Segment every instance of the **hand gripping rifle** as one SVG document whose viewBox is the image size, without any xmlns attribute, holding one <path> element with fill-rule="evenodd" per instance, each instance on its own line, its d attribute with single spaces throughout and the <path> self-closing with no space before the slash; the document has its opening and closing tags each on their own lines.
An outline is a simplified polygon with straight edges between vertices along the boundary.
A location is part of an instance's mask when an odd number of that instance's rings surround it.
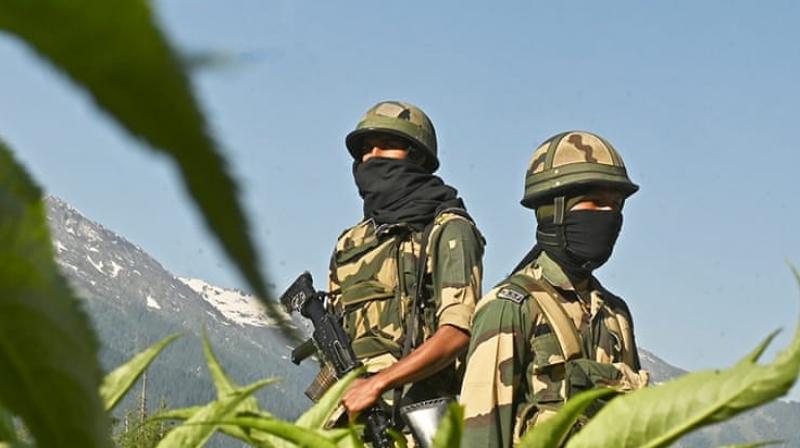
<svg viewBox="0 0 800 448">
<path fill-rule="evenodd" d="M 298 312 L 304 317 L 311 320 L 314 328 L 312 339 L 295 348 L 292 353 L 292 362 L 298 364 L 313 353 L 315 348 L 334 369 L 336 377 L 340 379 L 349 372 L 361 366 L 354 353 L 348 336 L 344 330 L 338 317 L 325 309 L 324 300 L 327 294 L 314 289 L 311 274 L 304 271 L 281 296 L 280 301 L 288 313 Z M 366 423 L 365 438 L 377 448 L 394 448 L 394 442 L 387 431 L 392 427 L 385 403 L 380 402 L 361 413 Z"/>
</svg>

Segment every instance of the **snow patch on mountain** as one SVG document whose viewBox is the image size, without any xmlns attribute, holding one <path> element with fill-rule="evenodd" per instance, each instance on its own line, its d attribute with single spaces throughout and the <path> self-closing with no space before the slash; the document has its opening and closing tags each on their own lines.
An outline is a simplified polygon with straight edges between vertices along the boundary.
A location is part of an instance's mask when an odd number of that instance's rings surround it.
<svg viewBox="0 0 800 448">
<path fill-rule="evenodd" d="M 146 300 L 147 298 L 147 306 L 151 308 L 158 310 L 162 309 L 161 308 L 160 304 L 151 296 L 147 294 Z"/>
<path fill-rule="evenodd" d="M 112 271 L 110 275 L 113 278 L 117 277 L 117 276 L 122 269 L 123 271 L 123 267 L 118 264 L 112 260 L 113 261 L 110 261 Z"/>
<path fill-rule="evenodd" d="M 96 262 L 89 256 L 87 255 L 86 257 L 90 264 L 99 272 L 103 274 L 105 274 L 103 270 L 104 265 L 102 261 Z"/>
<path fill-rule="evenodd" d="M 56 240 L 55 243 L 55 247 L 58 254 L 59 254 L 68 250 L 61 242 L 62 241 Z"/>
<path fill-rule="evenodd" d="M 273 320 L 268 317 L 263 304 L 256 297 L 234 289 L 226 289 L 211 285 L 200 279 L 182 278 L 177 278 L 196 292 L 207 302 L 215 308 L 229 320 L 238 325 L 245 326 L 267 327 L 273 324 Z"/>
</svg>

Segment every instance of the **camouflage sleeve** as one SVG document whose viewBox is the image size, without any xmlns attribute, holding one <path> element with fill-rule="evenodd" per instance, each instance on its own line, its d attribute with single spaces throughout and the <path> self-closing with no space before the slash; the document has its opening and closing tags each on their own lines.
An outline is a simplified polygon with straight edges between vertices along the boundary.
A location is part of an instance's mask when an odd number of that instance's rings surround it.
<svg viewBox="0 0 800 448">
<path fill-rule="evenodd" d="M 451 325 L 469 332 L 471 320 L 477 301 L 481 296 L 483 241 L 470 221 L 458 218 L 445 223 L 437 240 L 436 253 L 431 260 L 435 265 L 433 272 L 434 288 L 434 296 L 436 303 L 437 326 Z"/>
<path fill-rule="evenodd" d="M 340 286 L 338 278 L 337 279 L 336 249 L 334 249 L 329 262 L 327 291 L 330 292 L 332 301 L 336 302 L 335 301 L 339 294 Z"/>
<path fill-rule="evenodd" d="M 512 447 L 516 410 L 521 392 L 520 384 L 524 374 L 528 352 L 527 335 L 530 330 L 525 311 L 525 302 L 499 298 L 496 294 L 503 289 L 498 287 L 481 300 L 475 314 L 464 379 L 460 399 L 465 408 L 465 427 L 462 448 L 481 447 L 499 448 Z"/>
<path fill-rule="evenodd" d="M 631 345 L 630 349 L 633 355 L 633 363 L 632 367 L 636 370 L 641 370 L 642 368 L 637 343 L 636 345 L 634 326 L 633 318 L 629 308 L 627 304 L 624 300 L 620 298 L 624 312 L 624 315 L 630 327 L 626 330 L 630 333 L 628 337 Z"/>
</svg>

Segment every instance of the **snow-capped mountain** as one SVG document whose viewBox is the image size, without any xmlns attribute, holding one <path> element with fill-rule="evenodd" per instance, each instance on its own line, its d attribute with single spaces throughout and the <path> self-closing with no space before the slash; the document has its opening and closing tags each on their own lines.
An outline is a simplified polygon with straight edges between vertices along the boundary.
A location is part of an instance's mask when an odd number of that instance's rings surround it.
<svg viewBox="0 0 800 448">
<path fill-rule="evenodd" d="M 287 361 L 290 349 L 271 322 L 257 298 L 242 291 L 217 287 L 198 279 L 183 279 L 176 277 L 140 248 L 120 236 L 85 217 L 77 210 L 58 198 L 46 197 L 45 204 L 58 264 L 80 297 L 84 299 L 102 345 L 101 360 L 107 370 L 124 362 L 139 351 L 172 333 L 180 332 L 187 335 L 165 351 L 152 367 L 148 379 L 148 394 L 153 405 L 163 398 L 173 407 L 203 404 L 215 398 L 197 335 L 205 328 L 223 366 L 238 383 L 245 384 L 266 377 L 282 377 L 283 381 L 264 390 L 262 403 L 273 412 L 286 417 L 296 416 L 311 404 L 302 393 L 317 371 L 310 361 L 298 367 Z M 296 326 L 307 327 L 301 318 L 292 316 Z"/>
<path fill-rule="evenodd" d="M 273 322 L 267 315 L 264 307 L 257 297 L 245 293 L 239 290 L 222 288 L 211 285 L 200 279 L 180 278 L 178 279 L 188 286 L 204 299 L 208 303 L 219 311 L 227 320 L 220 323 L 227 325 L 233 324 L 243 326 L 248 325 L 258 327 L 269 327 Z"/>
</svg>

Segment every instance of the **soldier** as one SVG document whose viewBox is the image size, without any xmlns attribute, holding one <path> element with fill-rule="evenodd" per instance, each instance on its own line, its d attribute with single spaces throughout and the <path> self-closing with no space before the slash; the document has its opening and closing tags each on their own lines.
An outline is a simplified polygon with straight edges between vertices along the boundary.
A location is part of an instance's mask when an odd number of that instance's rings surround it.
<svg viewBox="0 0 800 448">
<path fill-rule="evenodd" d="M 349 389 L 341 402 L 349 413 L 358 413 L 373 404 L 386 392 L 409 384 L 404 401 L 418 401 L 434 397 L 455 396 L 459 390 L 454 360 L 466 351 L 474 307 L 481 294 L 483 239 L 454 189 L 433 174 L 439 166 L 435 130 L 429 118 L 417 106 L 397 101 L 384 101 L 369 109 L 346 139 L 346 145 L 354 159 L 353 173 L 364 207 L 364 219 L 342 233 L 337 242 L 330 264 L 329 287 L 334 309 L 343 316 L 343 325 L 351 338 L 354 351 L 373 375 L 357 380 Z"/>
<path fill-rule="evenodd" d="M 648 374 L 640 368 L 630 312 L 624 301 L 604 288 L 591 273 L 609 259 L 622 225 L 622 210 L 625 199 L 639 189 L 629 178 L 621 157 L 609 143 L 595 134 L 575 131 L 555 135 L 537 148 L 528 167 L 522 205 L 535 210 L 537 222 L 536 244 L 515 268 L 512 274 L 480 300 L 475 313 L 464 381 L 460 398 L 465 407 L 465 447 L 508 447 L 517 442 L 527 430 L 551 416 L 575 393 L 601 385 L 610 385 L 623 391 L 644 387 L 648 381 Z M 576 426 L 575 431 L 600 407 L 599 403 L 589 409 Z"/>
</svg>

